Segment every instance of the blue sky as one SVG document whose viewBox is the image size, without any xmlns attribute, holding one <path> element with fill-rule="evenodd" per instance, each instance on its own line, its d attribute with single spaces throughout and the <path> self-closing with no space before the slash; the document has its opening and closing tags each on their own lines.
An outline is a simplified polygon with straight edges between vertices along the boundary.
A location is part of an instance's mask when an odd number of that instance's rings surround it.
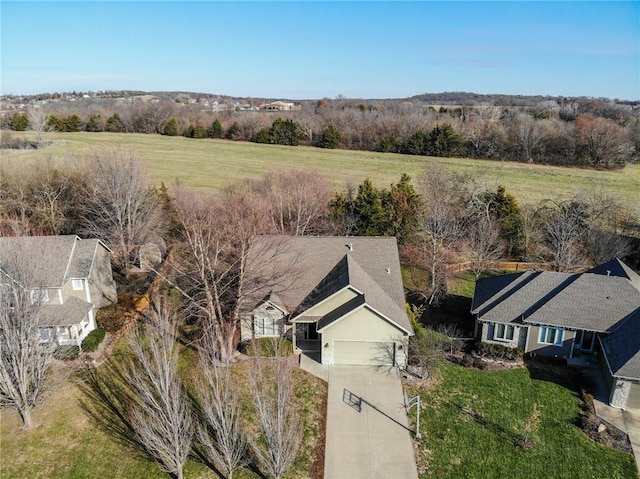
<svg viewBox="0 0 640 479">
<path fill-rule="evenodd" d="M 351 98 L 400 98 L 428 92 L 459 91 L 486 93 L 607 97 L 640 100 L 640 1 L 613 2 L 433 2 L 429 1 L 397 2 L 14 2 L 0 1 L 1 24 L 1 94 L 31 94 L 40 92 L 132 89 L 149 91 L 174 90 L 272 98 L 311 99 L 341 95 Z"/>
</svg>

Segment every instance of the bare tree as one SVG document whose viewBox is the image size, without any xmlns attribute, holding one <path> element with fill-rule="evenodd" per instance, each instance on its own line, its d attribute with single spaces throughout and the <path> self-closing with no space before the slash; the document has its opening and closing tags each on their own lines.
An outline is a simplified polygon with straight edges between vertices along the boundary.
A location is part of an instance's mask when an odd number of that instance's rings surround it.
<svg viewBox="0 0 640 479">
<path fill-rule="evenodd" d="M 259 251 L 254 248 L 253 274 L 249 276 L 249 256 L 251 243 L 257 234 L 271 232 L 271 221 L 263 198 L 242 189 L 241 184 L 216 195 L 199 195 L 186 191 L 179 191 L 175 201 L 177 217 L 183 232 L 183 245 L 181 259 L 173 264 L 173 278 L 165 277 L 182 295 L 186 303 L 186 313 L 197 320 L 201 331 L 211 332 L 216 344 L 213 350 L 223 365 L 232 360 L 243 310 L 256 305 L 246 303 L 258 293 L 266 294 L 282 281 L 288 281 L 287 272 L 292 265 L 284 265 L 281 271 L 269 270 L 269 275 L 259 273 L 260 264 L 269 265 L 282 251 L 282 247 L 274 244 Z"/>
<path fill-rule="evenodd" d="M 447 173 L 440 167 L 431 167 L 422 175 L 418 179 L 418 189 L 424 201 L 424 208 L 418 216 L 418 227 L 417 242 L 424 266 L 428 269 L 430 286 L 424 294 L 430 304 L 437 304 L 446 292 L 446 262 L 462 234 L 461 221 L 460 222 L 462 203 L 465 193 L 463 187 L 465 179 L 457 175 Z"/>
<path fill-rule="evenodd" d="M 38 293 L 40 286 L 33 258 L 21 253 L 21 247 L 10 250 L 0 249 L 0 404 L 17 410 L 21 417 L 26 430 L 35 426 L 30 412 L 43 399 L 55 342 L 43 342 L 38 328 L 42 314 L 42 299 Z"/>
<path fill-rule="evenodd" d="M 250 381 L 253 398 L 262 434 L 263 441 L 253 439 L 251 443 L 252 449 L 260 465 L 267 474 L 276 479 L 280 478 L 293 463 L 296 457 L 302 439 L 303 429 L 297 414 L 294 398 L 294 370 L 296 366 L 291 358 L 280 357 L 276 355 L 275 359 L 270 360 L 260 359 L 255 360 L 253 369 L 250 374 Z"/>
<path fill-rule="evenodd" d="M 462 336 L 462 330 L 459 325 L 451 322 L 446 323 L 442 323 L 435 327 L 435 331 L 447 338 L 446 342 L 443 345 L 445 349 L 447 349 L 450 354 L 452 354 L 462 349 L 464 345 L 463 341 L 460 339 Z"/>
<path fill-rule="evenodd" d="M 271 215 L 275 231 L 280 234 L 287 234 L 297 236 L 308 234 L 316 234 L 323 231 L 328 213 L 328 208 L 332 193 L 326 180 L 318 174 L 299 170 L 297 171 L 265 174 L 261 180 L 253 182 L 253 188 L 266 199 Z"/>
<path fill-rule="evenodd" d="M 193 427 L 192 412 L 178 374 L 179 351 L 176 341 L 176 320 L 165 303 L 156 302 L 147 318 L 147 324 L 144 330 L 138 330 L 130 336 L 129 342 L 133 357 L 125 373 L 125 377 L 135 393 L 133 403 L 129 412 L 131 425 L 138 441 L 149 455 L 167 472 L 174 475 L 179 479 L 183 479 L 183 468 L 191 448 L 193 435 Z"/>
<path fill-rule="evenodd" d="M 582 236 L 586 229 L 585 220 L 587 213 L 583 204 L 572 201 L 557 203 L 550 201 L 545 201 L 539 212 L 545 218 L 544 225 L 546 236 L 546 243 L 553 261 L 554 267 L 557 271 L 572 271 L 584 265 L 585 258 L 583 253 Z"/>
<path fill-rule="evenodd" d="M 500 230 L 499 226 L 495 220 L 489 216 L 481 215 L 475 215 L 472 219 L 472 223 L 468 226 L 466 234 L 466 242 L 468 247 L 471 265 L 471 270 L 474 274 L 476 280 L 478 280 L 483 272 L 489 268 L 490 264 L 500 258 L 504 250 L 504 248 L 500 241 Z"/>
<path fill-rule="evenodd" d="M 212 337 L 211 331 L 205 333 L 199 345 L 199 358 L 205 377 L 197 386 L 197 395 L 200 421 L 197 425 L 197 437 L 201 453 L 211 462 L 225 474 L 228 479 L 232 479 L 234 471 L 245 464 L 248 460 L 247 441 L 242 425 L 242 410 L 237 386 L 232 373 L 232 369 L 230 363 L 219 365 L 219 355 L 214 352 L 218 342 Z"/>
<path fill-rule="evenodd" d="M 157 196 L 152 188 L 147 184 L 141 164 L 134 154 L 113 149 L 98 152 L 89 164 L 92 174 L 86 189 L 86 196 L 83 206 L 83 234 L 103 240 L 113 250 L 115 263 L 127 273 L 131 264 L 131 256 L 135 248 L 148 240 L 162 225 L 159 213 Z"/>
<path fill-rule="evenodd" d="M 36 141 L 40 144 L 42 143 L 44 138 L 44 134 L 47 130 L 47 125 L 48 115 L 40 109 L 32 108 L 34 109 L 29 110 L 27 114 L 29 119 L 29 124 L 31 129 L 36 135 Z"/>
</svg>

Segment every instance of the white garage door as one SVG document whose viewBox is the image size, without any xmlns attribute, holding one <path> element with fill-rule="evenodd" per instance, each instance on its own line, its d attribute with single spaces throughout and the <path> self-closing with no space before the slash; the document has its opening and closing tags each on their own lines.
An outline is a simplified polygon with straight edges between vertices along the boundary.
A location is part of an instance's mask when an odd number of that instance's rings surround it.
<svg viewBox="0 0 640 479">
<path fill-rule="evenodd" d="M 333 364 L 352 365 L 388 365 L 394 363 L 395 350 L 393 342 L 357 341 L 337 340 L 333 340 Z"/>
<path fill-rule="evenodd" d="M 627 401 L 627 409 L 636 409 L 640 410 L 640 383 L 633 383 L 632 382 Z"/>
</svg>

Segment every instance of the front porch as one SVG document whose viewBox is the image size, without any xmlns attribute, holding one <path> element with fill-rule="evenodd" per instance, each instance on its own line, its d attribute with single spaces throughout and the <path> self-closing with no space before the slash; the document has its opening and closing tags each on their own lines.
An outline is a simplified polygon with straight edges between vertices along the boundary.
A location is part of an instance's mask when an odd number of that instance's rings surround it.
<svg viewBox="0 0 640 479">
<path fill-rule="evenodd" d="M 307 353 L 312 355 L 315 360 L 317 356 L 318 363 L 320 361 L 320 355 L 322 347 L 321 336 L 317 331 L 315 322 L 294 322 L 292 325 L 292 339 L 294 351 Z"/>
</svg>

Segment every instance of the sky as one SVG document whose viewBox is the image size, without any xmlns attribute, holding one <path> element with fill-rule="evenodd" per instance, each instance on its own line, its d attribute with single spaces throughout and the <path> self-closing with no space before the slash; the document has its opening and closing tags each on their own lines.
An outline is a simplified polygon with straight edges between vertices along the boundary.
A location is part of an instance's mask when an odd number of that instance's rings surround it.
<svg viewBox="0 0 640 479">
<path fill-rule="evenodd" d="M 0 94 L 32 94 L 50 92 L 115 90 L 186 91 L 245 97 L 293 99 L 346 98 L 403 98 L 424 93 L 464 91 L 477 93 L 599 97 L 640 100 L 640 1 L 616 2 L 398 1 L 318 2 L 298 1 L 260 2 L 173 2 L 153 1 L 131 2 L 13 2 L 1 0 Z"/>
</svg>

